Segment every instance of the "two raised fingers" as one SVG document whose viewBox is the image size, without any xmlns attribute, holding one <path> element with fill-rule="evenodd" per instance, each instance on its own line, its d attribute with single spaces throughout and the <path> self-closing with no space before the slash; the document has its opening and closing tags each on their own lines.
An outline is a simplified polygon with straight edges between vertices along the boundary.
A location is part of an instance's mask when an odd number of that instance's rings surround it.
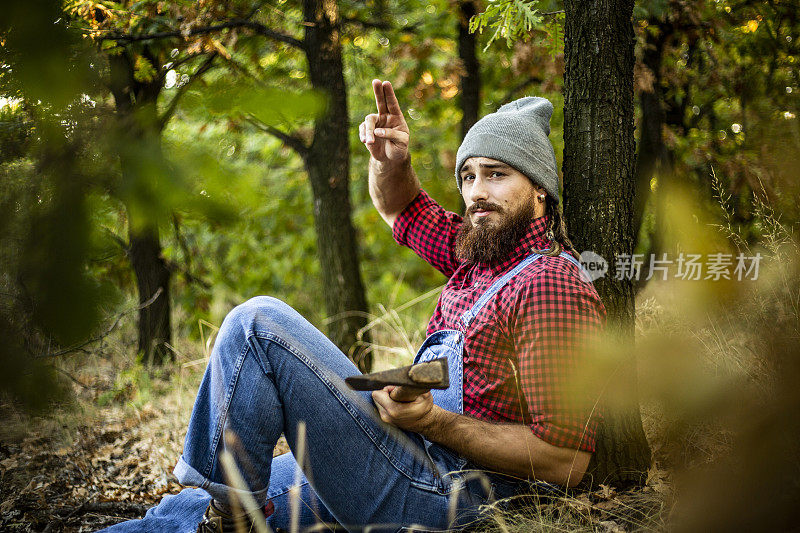
<svg viewBox="0 0 800 533">
<path fill-rule="evenodd" d="M 397 159 L 402 158 L 407 149 L 410 136 L 398 101 L 390 82 L 374 79 L 372 83 L 376 106 L 378 113 L 373 113 L 366 116 L 363 123 L 359 127 L 359 138 L 369 149 L 373 156 L 380 160 L 387 159 Z M 382 143 L 375 145 L 377 140 L 390 141 L 386 146 Z"/>
<path fill-rule="evenodd" d="M 379 116 L 380 115 L 397 115 L 402 116 L 403 113 L 398 100 L 391 84 L 389 81 L 383 81 L 376 79 L 372 81 L 372 84 Z"/>
</svg>

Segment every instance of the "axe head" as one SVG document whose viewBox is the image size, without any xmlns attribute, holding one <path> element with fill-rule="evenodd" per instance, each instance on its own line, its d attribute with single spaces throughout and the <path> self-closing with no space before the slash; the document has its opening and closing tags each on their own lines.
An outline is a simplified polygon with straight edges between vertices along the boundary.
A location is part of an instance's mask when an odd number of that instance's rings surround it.
<svg viewBox="0 0 800 533">
<path fill-rule="evenodd" d="M 378 390 L 388 385 L 415 387 L 423 389 L 445 389 L 449 387 L 449 376 L 447 359 L 443 357 L 429 361 L 389 370 L 349 377 L 344 380 L 351 389 L 362 391 Z"/>
</svg>

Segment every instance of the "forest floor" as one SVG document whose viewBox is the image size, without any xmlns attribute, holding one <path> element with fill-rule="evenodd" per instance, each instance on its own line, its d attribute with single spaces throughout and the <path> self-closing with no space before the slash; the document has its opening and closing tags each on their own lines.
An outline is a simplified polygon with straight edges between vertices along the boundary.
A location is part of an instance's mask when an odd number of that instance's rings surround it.
<svg viewBox="0 0 800 533">
<path fill-rule="evenodd" d="M 127 519 L 139 518 L 164 495 L 177 493 L 182 489 L 171 472 L 180 450 L 185 424 L 175 422 L 186 414 L 177 412 L 178 403 L 163 402 L 157 407 L 150 403 L 138 408 L 116 406 L 100 409 L 92 424 L 80 425 L 62 433 L 47 424 L 21 439 L 4 438 L 0 448 L 0 531 L 19 532 L 83 532 L 94 531 Z M 506 516 L 505 520 L 517 523 L 511 530 L 524 531 L 558 529 L 609 532 L 660 529 L 672 493 L 665 473 L 653 469 L 647 486 L 643 490 L 618 493 L 604 487 L 593 493 L 552 501 L 535 508 L 517 510 L 518 516 Z"/>
<path fill-rule="evenodd" d="M 177 350 L 177 362 L 156 373 L 129 362 L 132 345 L 131 332 L 119 332 L 119 338 L 97 347 L 96 353 L 60 362 L 58 368 L 72 386 L 74 397 L 56 412 L 40 418 L 31 417 L 0 400 L 0 520 L 0 532 L 91 532 L 127 519 L 138 518 L 165 495 L 182 490 L 171 472 L 180 453 L 194 395 L 206 361 L 202 345 L 187 341 Z M 519 508 L 509 514 L 493 513 L 483 531 L 592 531 L 603 532 L 664 530 L 674 497 L 668 473 L 654 464 L 644 489 L 619 493 L 602 485 L 599 490 Z M 283 442 L 277 453 L 288 450 Z"/>
<path fill-rule="evenodd" d="M 73 397 L 54 413 L 44 417 L 31 417 L 0 399 L 0 518 L 0 531 L 21 532 L 81 532 L 94 531 L 127 519 L 139 518 L 165 495 L 179 492 L 181 487 L 171 472 L 180 453 L 194 395 L 207 359 L 203 356 L 194 360 L 179 355 L 174 363 L 155 373 L 121 358 L 133 348 L 129 332 L 119 332 L 119 337 L 99 346 L 96 353 L 59 363 L 58 369 L 73 389 Z M 187 342 L 182 346 L 188 353 L 202 351 L 197 345 Z M 285 442 L 280 442 L 276 453 L 288 452 Z"/>
<path fill-rule="evenodd" d="M 19 532 L 81 532 L 94 531 L 127 519 L 138 518 L 165 495 L 179 492 L 182 488 L 171 473 L 180 452 L 188 415 L 187 402 L 179 400 L 182 390 L 168 390 L 157 393 L 151 402 L 138 406 L 134 402 L 109 405 L 78 415 L 68 409 L 60 417 L 32 420 L 3 405 L 2 419 L 10 422 L 6 429 L 25 426 L 28 430 L 15 434 L 5 433 L 0 441 L 0 531 Z M 555 500 L 536 508 L 520 509 L 504 519 L 517 524 L 509 529 L 520 531 L 561 529 L 610 532 L 661 529 L 672 497 L 666 473 L 653 468 L 646 487 L 642 490 L 619 493 L 604 487 L 593 493 Z M 165 381 L 161 386 L 165 388 L 172 381 Z"/>
</svg>

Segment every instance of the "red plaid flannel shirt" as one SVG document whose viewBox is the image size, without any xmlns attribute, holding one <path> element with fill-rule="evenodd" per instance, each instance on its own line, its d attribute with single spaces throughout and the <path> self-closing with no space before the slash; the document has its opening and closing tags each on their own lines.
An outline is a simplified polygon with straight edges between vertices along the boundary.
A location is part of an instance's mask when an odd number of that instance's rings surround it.
<svg viewBox="0 0 800 533">
<path fill-rule="evenodd" d="M 607 312 L 593 286 L 581 280 L 577 266 L 562 257 L 543 256 L 520 272 L 483 307 L 466 332 L 463 360 L 464 368 L 464 413 L 482 420 L 528 424 L 536 436 L 553 445 L 594 452 L 598 417 L 593 412 L 594 399 L 576 393 L 570 378 L 581 363 L 581 344 L 603 328 Z M 407 246 L 449 278 L 428 326 L 428 334 L 443 329 L 459 329 L 459 319 L 496 280 L 536 249 L 547 249 L 551 243 L 545 236 L 548 218 L 542 217 L 532 221 L 530 230 L 507 260 L 499 264 L 463 263 L 454 256 L 454 242 L 463 217 L 445 210 L 422 190 L 392 225 L 394 237 L 399 244 Z M 518 399 L 515 367 L 519 371 L 523 401 Z"/>
</svg>

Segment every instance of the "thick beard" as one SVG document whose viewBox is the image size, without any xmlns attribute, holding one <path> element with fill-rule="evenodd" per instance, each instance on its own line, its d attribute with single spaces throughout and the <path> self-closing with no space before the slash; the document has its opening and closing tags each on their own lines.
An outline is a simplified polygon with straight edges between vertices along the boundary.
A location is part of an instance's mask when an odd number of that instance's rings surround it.
<svg viewBox="0 0 800 533">
<path fill-rule="evenodd" d="M 523 202 L 521 208 L 514 212 L 506 213 L 500 205 L 479 201 L 472 205 L 465 215 L 455 241 L 455 249 L 456 257 L 464 262 L 490 264 L 502 262 L 510 257 L 530 228 L 530 224 L 534 218 L 534 211 L 532 207 L 532 202 Z M 473 225 L 470 215 L 477 209 L 496 210 L 501 216 L 499 223 L 495 225 L 484 223 Z"/>
</svg>

